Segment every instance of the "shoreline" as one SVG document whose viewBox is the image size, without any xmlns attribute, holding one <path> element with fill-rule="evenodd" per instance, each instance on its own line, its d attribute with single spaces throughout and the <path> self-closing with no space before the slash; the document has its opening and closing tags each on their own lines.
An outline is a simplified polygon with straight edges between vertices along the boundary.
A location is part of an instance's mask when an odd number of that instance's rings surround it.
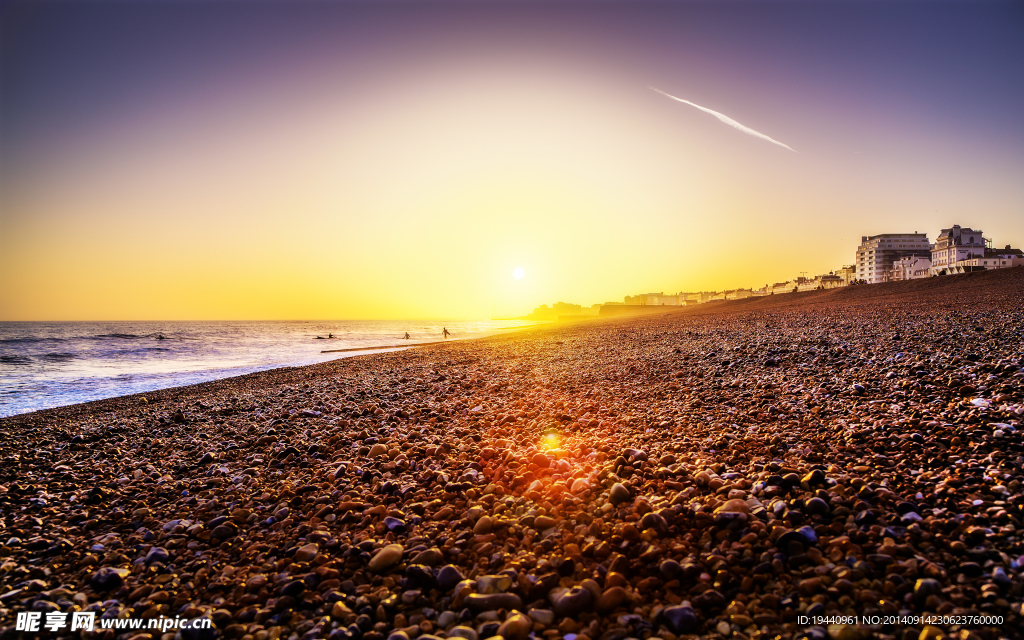
<svg viewBox="0 0 1024 640">
<path fill-rule="evenodd" d="M 459 636 L 464 625 L 483 638 L 529 623 L 541 637 L 586 639 L 769 634 L 795 640 L 811 626 L 798 616 L 1001 616 L 1002 624 L 972 624 L 970 631 L 985 640 L 1021 623 L 1024 490 L 1023 271 L 1006 270 L 913 290 L 900 286 L 753 309 L 737 304 L 589 323 L 550 324 L 530 331 L 339 359 L 0 419 L 0 499 L 4 534 L 0 543 L 0 635 L 6 638 L 19 611 L 76 602 L 99 613 L 116 605 L 125 616 L 209 617 L 228 638 L 319 637 L 414 640 Z M 852 624 L 841 637 L 918 637 L 926 625 L 910 621 L 888 631 Z M 33 589 L 23 585 L 41 561 L 50 570 Z M 941 622 L 929 636 L 958 631 Z"/>
<path fill-rule="evenodd" d="M 299 368 L 331 361 L 324 360 L 319 363 L 272 365 L 268 368 L 255 371 L 239 372 L 235 371 L 225 376 L 202 381 L 161 387 L 157 389 L 141 391 L 91 400 L 85 400 L 43 409 L 38 409 L 4 416 L 0 416 L 0 420 L 17 416 L 26 415 L 40 411 L 73 407 L 108 400 L 153 394 L 165 390 L 190 387 L 274 370 Z M 335 359 L 354 357 L 359 351 L 385 353 L 417 347 L 451 342 L 483 339 L 497 335 L 503 335 L 505 331 L 515 331 L 533 329 L 541 324 L 512 327 L 504 327 L 489 330 L 467 336 L 443 340 L 405 344 L 357 347 L 319 351 L 317 355 L 328 353 L 350 353 L 354 355 L 336 357 Z M 171 372 L 167 375 L 203 374 L 208 370 L 190 371 Z M 231 368 L 237 370 L 249 369 L 250 365 L 240 365 Z M 224 370 L 214 369 L 219 372 Z"/>
<path fill-rule="evenodd" d="M 481 332 L 485 335 L 462 337 L 454 337 L 450 339 L 446 339 L 427 342 L 381 346 L 359 347 L 327 350 L 323 350 L 319 353 L 334 353 L 377 350 L 392 349 L 406 349 L 432 345 L 453 343 L 462 341 L 473 340 L 481 340 L 495 336 L 506 335 L 504 332 L 522 331 L 536 328 L 550 323 L 508 327 L 502 327 L 490 330 L 494 332 Z"/>
</svg>

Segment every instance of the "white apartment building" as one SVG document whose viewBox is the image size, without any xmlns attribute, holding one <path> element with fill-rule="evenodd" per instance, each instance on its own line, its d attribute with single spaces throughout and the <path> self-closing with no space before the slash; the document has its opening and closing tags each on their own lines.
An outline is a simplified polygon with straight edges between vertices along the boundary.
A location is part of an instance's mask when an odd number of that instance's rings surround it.
<svg viewBox="0 0 1024 640">
<path fill-rule="evenodd" d="M 965 273 L 973 271 L 997 269 L 1014 267 L 1024 265 L 1024 258 L 1015 257 L 987 256 L 983 258 L 976 257 L 965 259 L 947 267 L 946 274 L 952 274 Z"/>
<path fill-rule="evenodd" d="M 909 256 L 900 259 L 893 263 L 892 273 L 890 279 L 893 280 L 909 280 L 930 277 L 930 272 L 931 262 L 929 258 L 918 256 Z"/>
<path fill-rule="evenodd" d="M 926 234 L 914 232 L 899 234 L 883 234 L 872 236 L 862 236 L 862 241 L 856 252 L 856 279 L 871 283 L 877 283 L 887 281 L 894 263 L 901 258 L 909 256 L 930 256 L 931 246 Z"/>
<path fill-rule="evenodd" d="M 634 296 L 626 296 L 624 299 L 624 304 L 629 305 L 668 306 L 677 306 L 685 304 L 685 298 L 679 295 L 672 294 L 666 295 L 662 292 L 642 294 Z"/>
<path fill-rule="evenodd" d="M 986 242 L 982 235 L 982 231 L 969 228 L 962 228 L 958 225 L 954 225 L 950 228 L 942 230 L 931 252 L 931 274 L 940 275 L 947 273 L 953 265 L 961 261 L 973 258 L 983 258 L 985 254 Z"/>
</svg>

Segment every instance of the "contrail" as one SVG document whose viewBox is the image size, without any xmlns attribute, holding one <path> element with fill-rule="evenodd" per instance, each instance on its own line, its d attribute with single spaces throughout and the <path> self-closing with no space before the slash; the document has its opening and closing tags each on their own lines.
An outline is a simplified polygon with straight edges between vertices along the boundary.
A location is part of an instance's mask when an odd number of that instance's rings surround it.
<svg viewBox="0 0 1024 640">
<path fill-rule="evenodd" d="M 651 86 L 650 89 L 669 98 L 696 108 L 712 115 L 722 122 L 750 135 L 760 138 L 787 149 L 796 153 L 796 151 L 787 145 L 742 124 L 720 113 L 672 95 Z"/>
</svg>

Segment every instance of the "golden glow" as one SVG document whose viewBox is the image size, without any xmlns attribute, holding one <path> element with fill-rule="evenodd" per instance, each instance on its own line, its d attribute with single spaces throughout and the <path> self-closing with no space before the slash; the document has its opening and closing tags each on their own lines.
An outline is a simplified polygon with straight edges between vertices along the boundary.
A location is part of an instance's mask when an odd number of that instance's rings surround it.
<svg viewBox="0 0 1024 640">
<path fill-rule="evenodd" d="M 553 49 L 527 53 L 518 39 L 483 45 L 476 35 L 441 38 L 437 47 L 382 55 L 319 56 L 330 61 L 301 73 L 259 74 L 259 80 L 172 85 L 148 102 L 117 101 L 127 114 L 99 121 L 100 109 L 70 129 L 59 127 L 5 168 L 0 193 L 0 320 L 134 320 L 466 318 L 525 315 L 538 305 L 563 301 L 587 306 L 645 292 L 709 291 L 754 286 L 832 271 L 852 262 L 861 234 L 924 229 L 932 235 L 955 220 L 948 211 L 993 212 L 958 222 L 980 226 L 1000 243 L 1020 244 L 1020 155 L 1014 146 L 1007 161 L 965 166 L 960 145 L 944 142 L 939 148 L 957 151 L 899 155 L 933 138 L 926 118 L 864 139 L 865 125 L 835 126 L 858 110 L 836 112 L 820 101 L 805 109 L 794 95 L 765 86 L 730 93 L 722 87 L 743 85 L 691 69 L 674 78 L 614 53 L 596 57 Z M 651 84 L 721 111 L 800 150 L 799 155 L 735 130 L 646 88 Z"/>
<path fill-rule="evenodd" d="M 539 448 L 544 451 L 551 451 L 559 449 L 561 444 L 561 440 L 558 434 L 554 433 L 547 433 L 541 440 L 539 444 Z"/>
</svg>

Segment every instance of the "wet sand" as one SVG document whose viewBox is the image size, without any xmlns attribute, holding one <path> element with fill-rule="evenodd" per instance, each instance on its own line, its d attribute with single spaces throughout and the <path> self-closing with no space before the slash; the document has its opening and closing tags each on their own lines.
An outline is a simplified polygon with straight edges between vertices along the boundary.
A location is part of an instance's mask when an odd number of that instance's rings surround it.
<svg viewBox="0 0 1024 640">
<path fill-rule="evenodd" d="M 1024 443 L 1020 423 L 1024 413 L 1024 268 L 951 277 L 716 303 L 640 317 L 540 327 L 504 335 L 357 357 L 0 419 L 0 638 L 13 637 L 16 612 L 89 610 L 109 616 L 213 618 L 215 630 L 181 632 L 182 638 L 428 640 L 433 637 L 604 640 L 694 637 L 773 638 L 1020 638 Z M 832 624 L 841 616 L 860 616 L 860 624 Z"/>
</svg>

